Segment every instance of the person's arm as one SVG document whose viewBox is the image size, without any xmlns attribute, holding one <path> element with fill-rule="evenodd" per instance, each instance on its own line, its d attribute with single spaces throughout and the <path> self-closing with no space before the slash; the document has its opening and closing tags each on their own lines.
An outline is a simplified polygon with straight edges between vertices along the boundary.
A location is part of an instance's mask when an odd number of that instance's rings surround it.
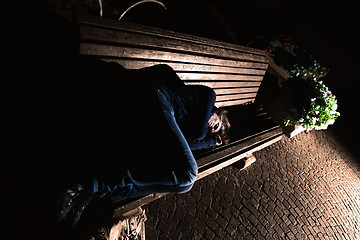
<svg viewBox="0 0 360 240">
<path fill-rule="evenodd" d="M 216 97 L 214 90 L 209 87 L 201 85 L 187 85 L 187 87 L 170 66 L 161 64 L 163 65 L 157 65 L 139 70 L 146 76 L 146 82 L 152 82 L 158 85 L 171 103 L 174 99 L 175 108 L 181 109 L 185 117 L 180 120 L 178 118 L 183 134 L 195 149 L 208 148 L 217 144 L 216 137 L 212 136 L 207 136 L 209 125 L 209 119 L 212 114 L 219 110 L 214 106 Z"/>
<path fill-rule="evenodd" d="M 222 143 L 222 141 L 219 135 L 207 134 L 205 138 L 203 139 L 198 140 L 196 139 L 189 139 L 188 137 L 187 141 L 191 150 L 195 150 L 206 149 L 215 146 L 221 145 Z"/>
<path fill-rule="evenodd" d="M 186 136 L 195 140 L 201 140 L 205 138 L 208 132 L 208 126 L 209 128 L 208 122 L 211 115 L 214 110 L 216 111 L 214 105 L 216 97 L 215 91 L 208 87 L 199 85 L 189 86 L 193 92 L 195 92 L 193 101 L 189 105 L 189 111 L 187 116 L 183 124 L 186 125 Z"/>
</svg>

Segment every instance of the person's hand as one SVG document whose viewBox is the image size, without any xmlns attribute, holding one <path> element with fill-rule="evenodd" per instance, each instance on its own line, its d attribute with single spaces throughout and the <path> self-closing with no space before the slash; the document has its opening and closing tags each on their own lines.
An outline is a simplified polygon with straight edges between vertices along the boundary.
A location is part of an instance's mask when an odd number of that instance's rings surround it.
<svg viewBox="0 0 360 240">
<path fill-rule="evenodd" d="M 222 145 L 222 140 L 219 134 L 214 135 L 216 136 L 216 140 L 217 140 L 216 146 L 218 146 Z"/>
<path fill-rule="evenodd" d="M 211 115 L 208 122 L 209 128 L 211 128 L 211 132 L 213 133 L 217 133 L 220 130 L 221 126 L 221 122 L 219 116 L 215 113 Z"/>
</svg>

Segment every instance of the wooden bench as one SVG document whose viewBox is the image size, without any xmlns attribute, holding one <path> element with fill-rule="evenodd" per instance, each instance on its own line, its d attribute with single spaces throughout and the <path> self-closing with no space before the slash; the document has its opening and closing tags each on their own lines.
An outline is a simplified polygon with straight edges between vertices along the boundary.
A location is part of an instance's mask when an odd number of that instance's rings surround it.
<svg viewBox="0 0 360 240">
<path fill-rule="evenodd" d="M 216 107 L 225 107 L 229 109 L 229 116 L 232 126 L 230 143 L 210 150 L 194 152 L 199 168 L 198 180 L 240 160 L 252 157 L 252 153 L 265 147 L 281 139 L 282 131 L 255 101 L 257 93 L 268 67 L 268 56 L 264 51 L 175 32 L 144 26 L 120 23 L 121 22 L 84 16 L 78 18 L 81 37 L 80 54 L 94 56 L 106 61 L 116 62 L 129 69 L 136 69 L 158 64 L 169 64 L 186 84 L 200 84 L 208 86 L 214 89 L 217 95 L 216 102 Z M 138 199 L 132 199 L 115 204 L 114 217 L 118 216 L 161 197 L 167 194 L 152 194 Z"/>
</svg>

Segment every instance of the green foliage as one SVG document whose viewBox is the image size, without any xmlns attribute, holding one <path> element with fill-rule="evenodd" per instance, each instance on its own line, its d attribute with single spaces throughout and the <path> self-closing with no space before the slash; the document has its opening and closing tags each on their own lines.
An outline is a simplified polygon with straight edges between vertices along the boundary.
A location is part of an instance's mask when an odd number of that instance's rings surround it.
<svg viewBox="0 0 360 240">
<path fill-rule="evenodd" d="M 297 77 L 305 79 L 310 78 L 315 80 L 324 76 L 327 74 L 328 70 L 327 68 L 323 66 L 315 60 L 314 60 L 312 65 L 309 67 L 305 67 L 298 64 L 295 64 L 293 68 L 289 71 L 290 76 L 295 77 Z"/>
<path fill-rule="evenodd" d="M 306 79 L 302 78 L 292 79 L 292 81 L 296 82 L 294 85 L 298 91 L 295 93 L 289 108 L 288 113 L 284 120 L 284 124 L 287 126 L 301 126 L 308 130 L 315 129 L 326 129 L 328 125 L 333 124 L 336 119 L 341 115 L 337 110 L 338 107 L 336 98 L 328 88 L 320 81 L 310 78 Z"/>
<path fill-rule="evenodd" d="M 269 52 L 274 55 L 276 62 L 284 68 L 287 69 L 291 77 L 288 81 L 288 85 L 291 91 L 291 99 L 289 103 L 288 111 L 284 121 L 285 126 L 301 126 L 308 130 L 315 129 L 326 129 L 328 125 L 333 124 L 340 114 L 337 110 L 338 107 L 336 97 L 324 84 L 320 79 L 324 77 L 329 70 L 315 60 L 313 56 L 299 46 L 293 43 L 290 39 L 283 36 L 280 36 L 279 38 L 271 42 L 268 49 Z"/>
</svg>

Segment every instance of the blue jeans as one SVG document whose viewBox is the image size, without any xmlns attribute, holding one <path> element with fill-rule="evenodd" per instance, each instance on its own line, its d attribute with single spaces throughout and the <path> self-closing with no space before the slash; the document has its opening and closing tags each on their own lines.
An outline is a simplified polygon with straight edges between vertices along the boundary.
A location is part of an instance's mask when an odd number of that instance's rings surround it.
<svg viewBox="0 0 360 240">
<path fill-rule="evenodd" d="M 145 108 L 151 108 L 151 112 L 155 117 L 150 122 L 154 125 L 148 134 L 151 136 L 150 140 L 147 145 L 146 151 L 125 155 L 115 157 L 109 162 L 99 165 L 88 174 L 91 178 L 93 193 L 97 193 L 103 196 L 110 194 L 113 195 L 119 195 L 124 198 L 132 198 L 142 196 L 153 193 L 168 193 L 166 192 L 180 193 L 189 191 L 192 187 L 197 177 L 198 169 L 196 161 L 187 142 L 178 125 L 175 118 L 173 107 L 162 92 L 158 90 L 154 90 L 143 104 Z M 141 124 L 139 118 L 134 117 L 140 122 L 136 124 Z"/>
</svg>

